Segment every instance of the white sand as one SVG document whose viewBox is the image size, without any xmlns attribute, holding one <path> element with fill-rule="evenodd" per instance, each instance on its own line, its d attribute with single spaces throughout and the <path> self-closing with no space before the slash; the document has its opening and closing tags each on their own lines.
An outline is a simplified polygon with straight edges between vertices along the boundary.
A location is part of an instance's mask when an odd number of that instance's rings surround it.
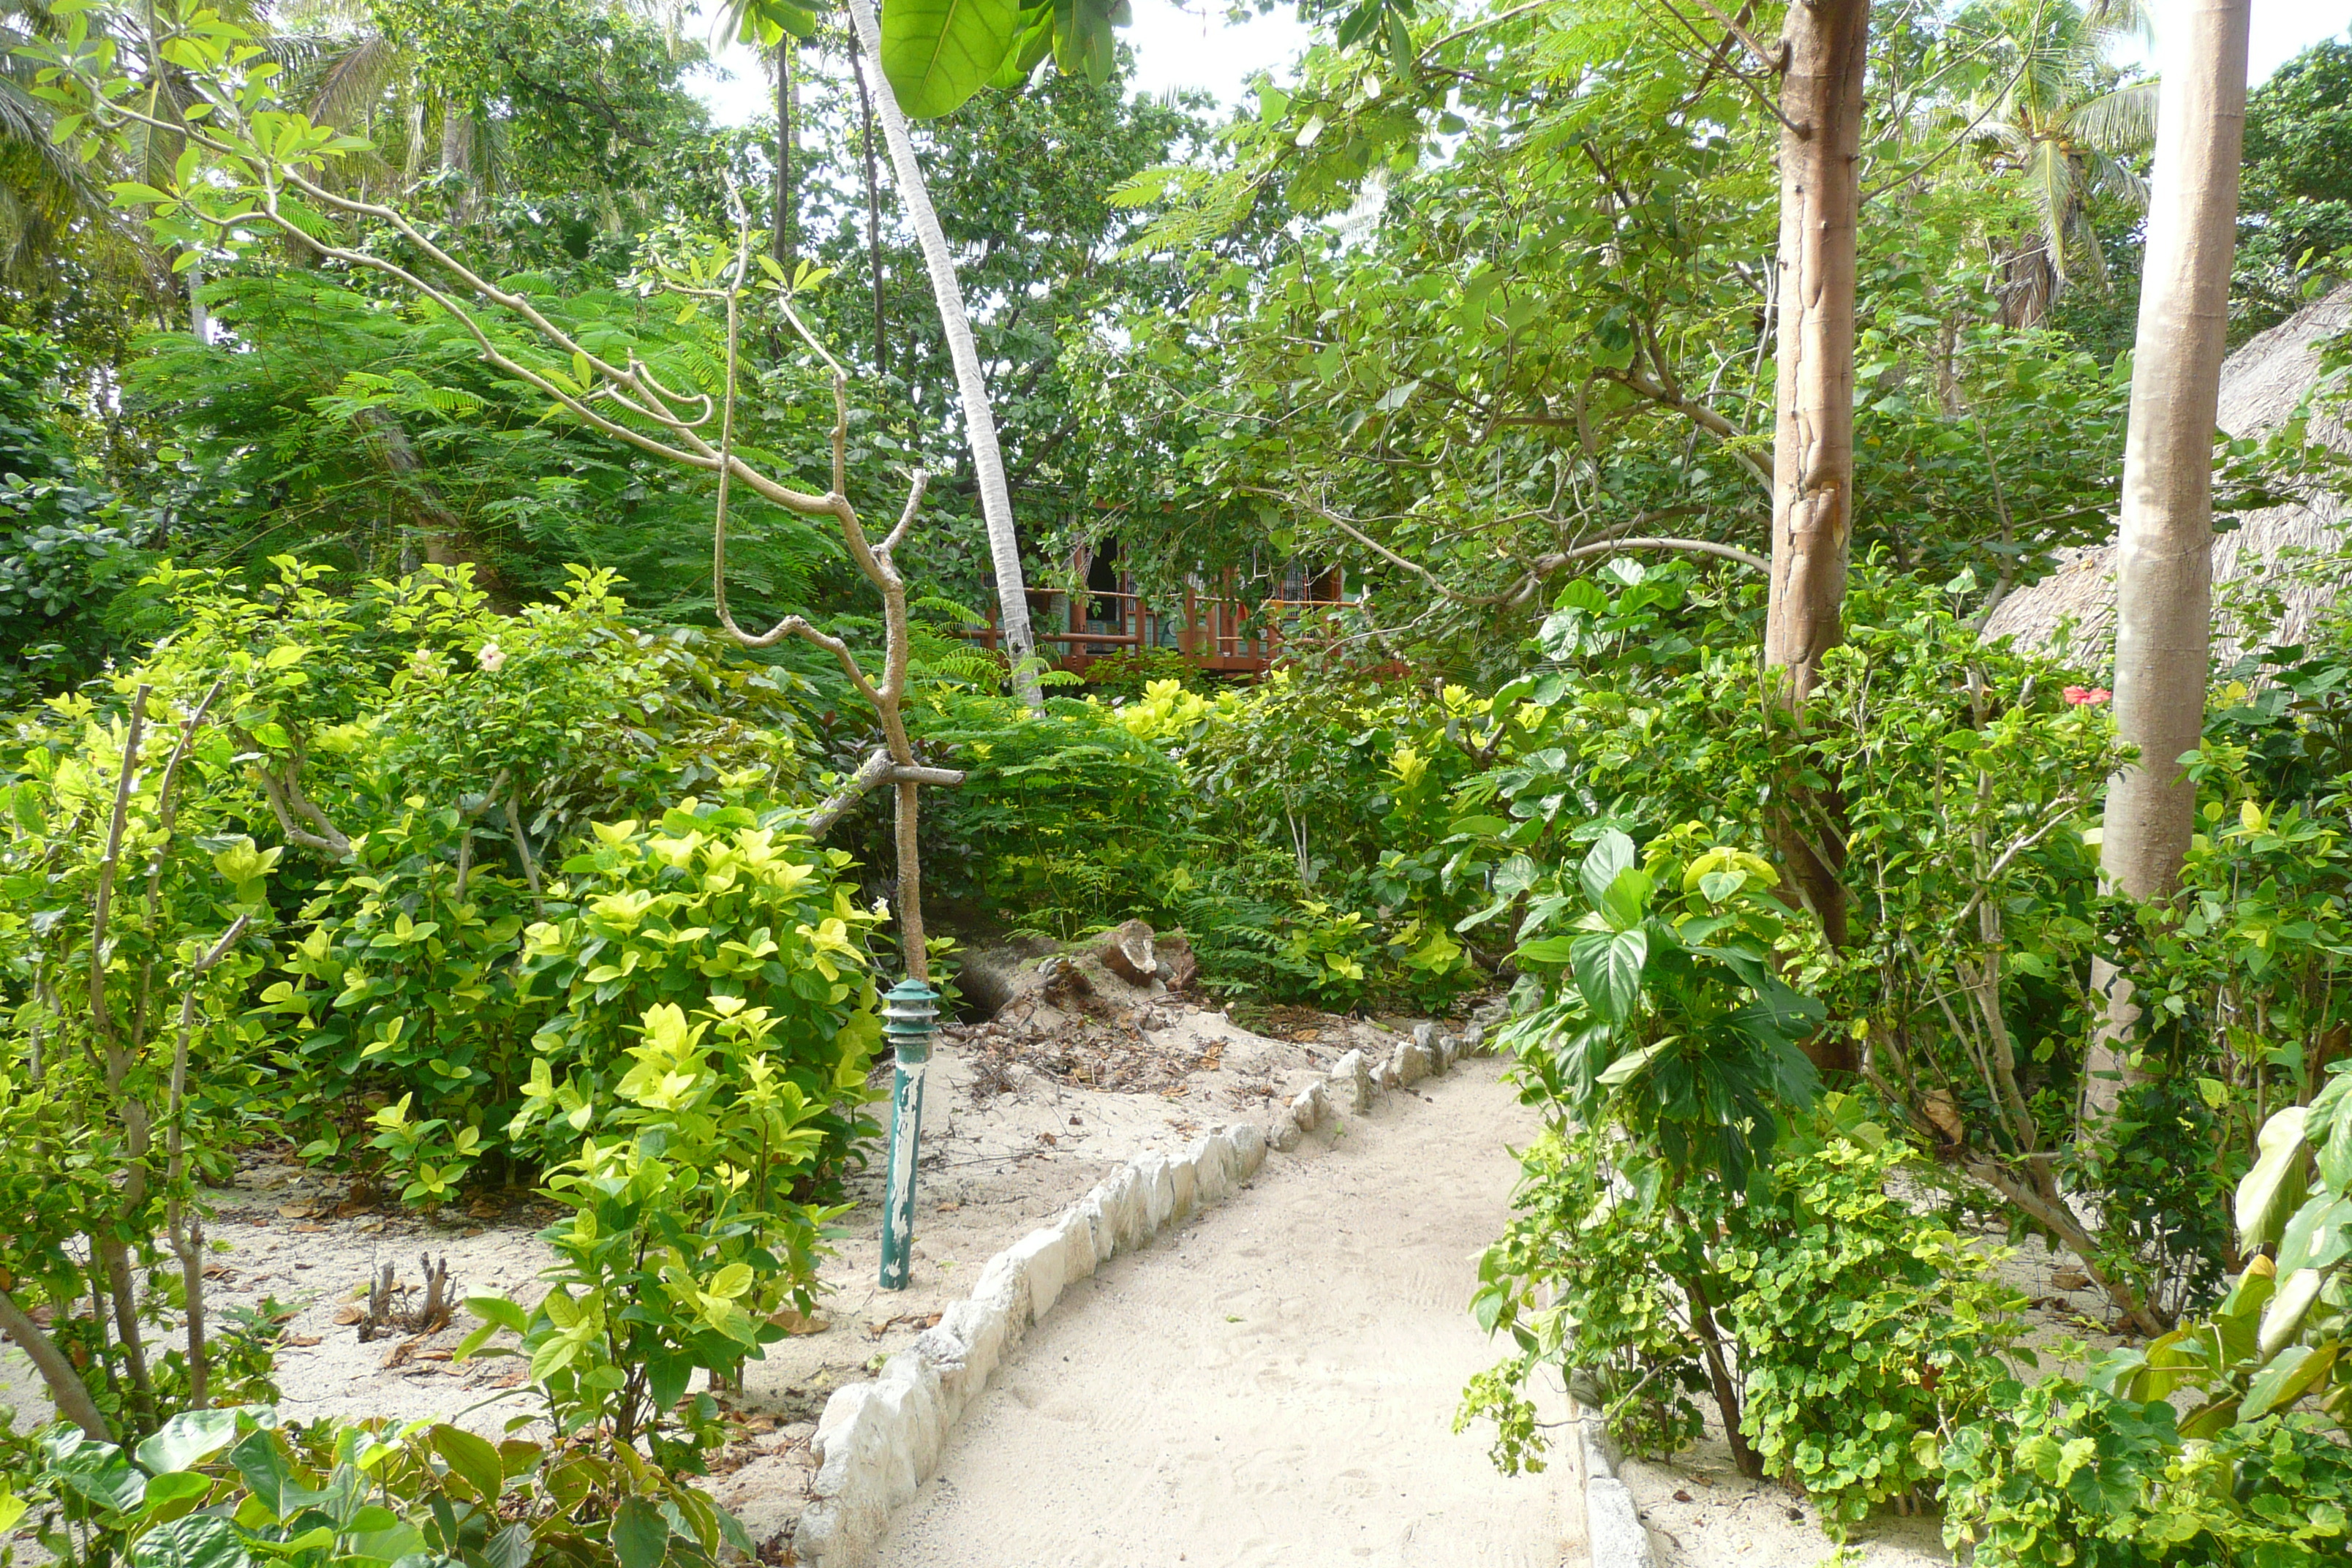
<svg viewBox="0 0 2352 1568">
<path fill-rule="evenodd" d="M 1250 1188 L 1161 1244 L 1073 1287 L 954 1432 L 938 1475 L 898 1516 L 879 1554 L 884 1568 L 1001 1568 L 1009 1563 L 1103 1565 L 1351 1563 L 1548 1568 L 1582 1558 L 1580 1506 L 1568 1468 L 1506 1479 L 1488 1464 L 1482 1433 L 1450 1431 L 1464 1382 L 1500 1355 L 1466 1314 L 1478 1254 L 1507 1223 L 1516 1165 L 1502 1146 L 1531 1136 L 1536 1123 L 1486 1059 L 1401 1096 L 1269 1163 Z"/>
</svg>

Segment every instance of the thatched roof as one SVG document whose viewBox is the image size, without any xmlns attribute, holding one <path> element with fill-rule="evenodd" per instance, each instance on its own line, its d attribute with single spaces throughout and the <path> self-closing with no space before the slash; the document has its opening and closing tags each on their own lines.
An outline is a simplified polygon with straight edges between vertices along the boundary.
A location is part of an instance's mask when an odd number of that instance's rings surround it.
<svg viewBox="0 0 2352 1568">
<path fill-rule="evenodd" d="M 2352 285 L 2347 285 L 2241 347 L 2223 363 L 2218 421 L 2232 437 L 2252 437 L 2277 428 L 2294 415 L 2318 374 L 2323 345 L 2352 328 Z M 2113 665 L 2113 543 L 2056 552 L 2057 565 L 2049 576 L 2008 596 L 1985 627 L 1987 638 L 2013 637 L 2020 647 L 2040 648 L 2094 672 L 2109 672 Z M 2211 550 L 2216 605 L 2214 668 L 2225 668 L 2238 658 L 2238 625 L 2225 608 L 2231 586 L 2246 587 L 2289 549 L 2333 551 L 2347 521 L 2345 500 L 2324 492 L 2305 504 L 2293 504 L 2241 514 L 2240 527 L 2218 537 Z M 2312 612 L 2328 596 L 2316 586 L 2299 584 L 2286 592 L 2286 617 L 2278 629 L 2278 641 L 2299 642 Z M 2308 428 L 2309 437 L 2352 453 L 2352 435 L 2339 416 L 2314 416 Z M 2072 620 L 2062 641 L 2061 623 Z"/>
</svg>

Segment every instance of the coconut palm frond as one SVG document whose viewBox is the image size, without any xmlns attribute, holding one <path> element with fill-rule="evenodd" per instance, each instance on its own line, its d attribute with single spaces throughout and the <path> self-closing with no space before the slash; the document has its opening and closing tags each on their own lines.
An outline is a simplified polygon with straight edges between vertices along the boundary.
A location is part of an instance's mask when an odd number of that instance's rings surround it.
<svg viewBox="0 0 2352 1568">
<path fill-rule="evenodd" d="M 2061 278 L 2065 276 L 2065 239 L 2079 205 L 2077 174 L 2063 147 L 2049 140 L 2037 140 L 2031 148 L 2023 173 L 2024 184 L 2052 265 Z"/>
<path fill-rule="evenodd" d="M 71 215 L 103 213 L 109 205 L 102 189 L 78 158 L 52 139 L 53 116 L 49 107 L 31 96 L 19 79 L 0 68 L 0 183 L 8 186 L 14 200 L 49 222 L 60 222 Z"/>
<path fill-rule="evenodd" d="M 2092 286 L 2104 291 L 2108 287 L 2109 274 L 2102 245 L 2085 210 L 2078 208 L 2070 226 L 2068 252 L 2074 259 L 2074 272 Z"/>
<path fill-rule="evenodd" d="M 370 110 L 381 102 L 398 72 L 404 52 L 383 34 L 371 34 L 341 42 L 338 50 L 325 58 L 315 81 L 309 85 L 308 99 L 315 121 L 347 130 L 363 123 Z"/>
<path fill-rule="evenodd" d="M 284 75 L 298 79 L 311 73 L 349 47 L 350 40 L 341 37 L 313 33 L 270 33 L 262 34 L 255 40 L 266 57 L 280 67 Z"/>
<path fill-rule="evenodd" d="M 2084 144 L 2109 154 L 2143 151 L 2153 144 L 2157 128 L 2158 84 L 2151 80 L 2128 84 L 2074 106 L 2065 121 L 2068 132 Z"/>
<path fill-rule="evenodd" d="M 2153 38 L 2151 9 L 2143 0 L 2089 0 L 2083 12 L 2083 25 L 2100 38 L 2127 37 L 2147 42 Z"/>
<path fill-rule="evenodd" d="M 2146 210 L 2148 198 L 2148 182 L 2136 170 L 2120 160 L 2102 153 L 2090 153 L 2083 155 L 2088 186 L 2096 192 L 2119 196 L 2141 210 Z"/>
</svg>

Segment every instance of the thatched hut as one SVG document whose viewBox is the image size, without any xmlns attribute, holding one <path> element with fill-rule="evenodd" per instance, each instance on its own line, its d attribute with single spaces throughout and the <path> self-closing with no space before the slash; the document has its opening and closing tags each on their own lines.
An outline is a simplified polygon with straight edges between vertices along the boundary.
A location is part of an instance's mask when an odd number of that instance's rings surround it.
<svg viewBox="0 0 2352 1568">
<path fill-rule="evenodd" d="M 2276 429 L 2297 413 L 2318 375 L 2326 342 L 2352 330 L 2352 284 L 2345 286 L 2242 346 L 2223 363 L 2218 421 L 2232 437 L 2253 437 Z M 2013 637 L 2021 647 L 2039 648 L 2101 676 L 2113 669 L 2114 544 L 2060 550 L 2055 569 L 2041 581 L 2013 593 L 1997 607 L 1986 628 L 1987 638 Z M 2334 552 L 2347 520 L 2345 498 L 2324 490 L 2305 502 L 2242 513 L 2237 529 L 2218 536 L 2211 550 L 2216 608 L 2214 668 L 2225 669 L 2239 658 L 2239 626 L 2228 607 L 2233 591 L 2252 586 L 2289 551 Z M 2298 642 L 2314 610 L 2331 597 L 2327 590 L 2306 580 L 2284 588 L 2285 616 L 2273 637 L 2280 642 Z M 2339 414 L 2314 414 L 2307 429 L 2310 438 L 2352 454 L 2352 436 Z"/>
</svg>

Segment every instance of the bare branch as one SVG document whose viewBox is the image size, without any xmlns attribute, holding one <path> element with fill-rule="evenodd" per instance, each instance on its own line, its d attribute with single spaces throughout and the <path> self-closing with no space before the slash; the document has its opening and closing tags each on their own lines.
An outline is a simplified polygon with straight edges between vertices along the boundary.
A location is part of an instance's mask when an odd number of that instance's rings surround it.
<svg viewBox="0 0 2352 1568">
<path fill-rule="evenodd" d="M 299 783 L 299 759 L 288 763 L 282 774 L 271 766 L 257 763 L 253 771 L 284 837 L 293 844 L 340 858 L 350 855 L 352 842 L 303 792 Z M 311 826 L 304 829 L 295 819 L 298 815 Z"/>
<path fill-rule="evenodd" d="M 1760 572 L 1769 572 L 1769 563 L 1765 558 L 1736 546 L 1706 540 L 1664 536 L 1636 536 L 1606 540 L 1539 558 L 1536 564 L 1539 572 L 1546 574 L 1559 565 L 1619 550 L 1662 550 L 1710 555 L 1739 563 Z"/>
<path fill-rule="evenodd" d="M 1704 430 L 1727 443 L 1746 435 L 1713 407 L 1681 395 L 1637 371 L 1604 369 L 1597 374 L 1623 386 L 1661 407 L 1685 416 Z M 1770 492 L 1772 479 L 1752 455 L 1734 446 L 1727 450 Z"/>
</svg>

